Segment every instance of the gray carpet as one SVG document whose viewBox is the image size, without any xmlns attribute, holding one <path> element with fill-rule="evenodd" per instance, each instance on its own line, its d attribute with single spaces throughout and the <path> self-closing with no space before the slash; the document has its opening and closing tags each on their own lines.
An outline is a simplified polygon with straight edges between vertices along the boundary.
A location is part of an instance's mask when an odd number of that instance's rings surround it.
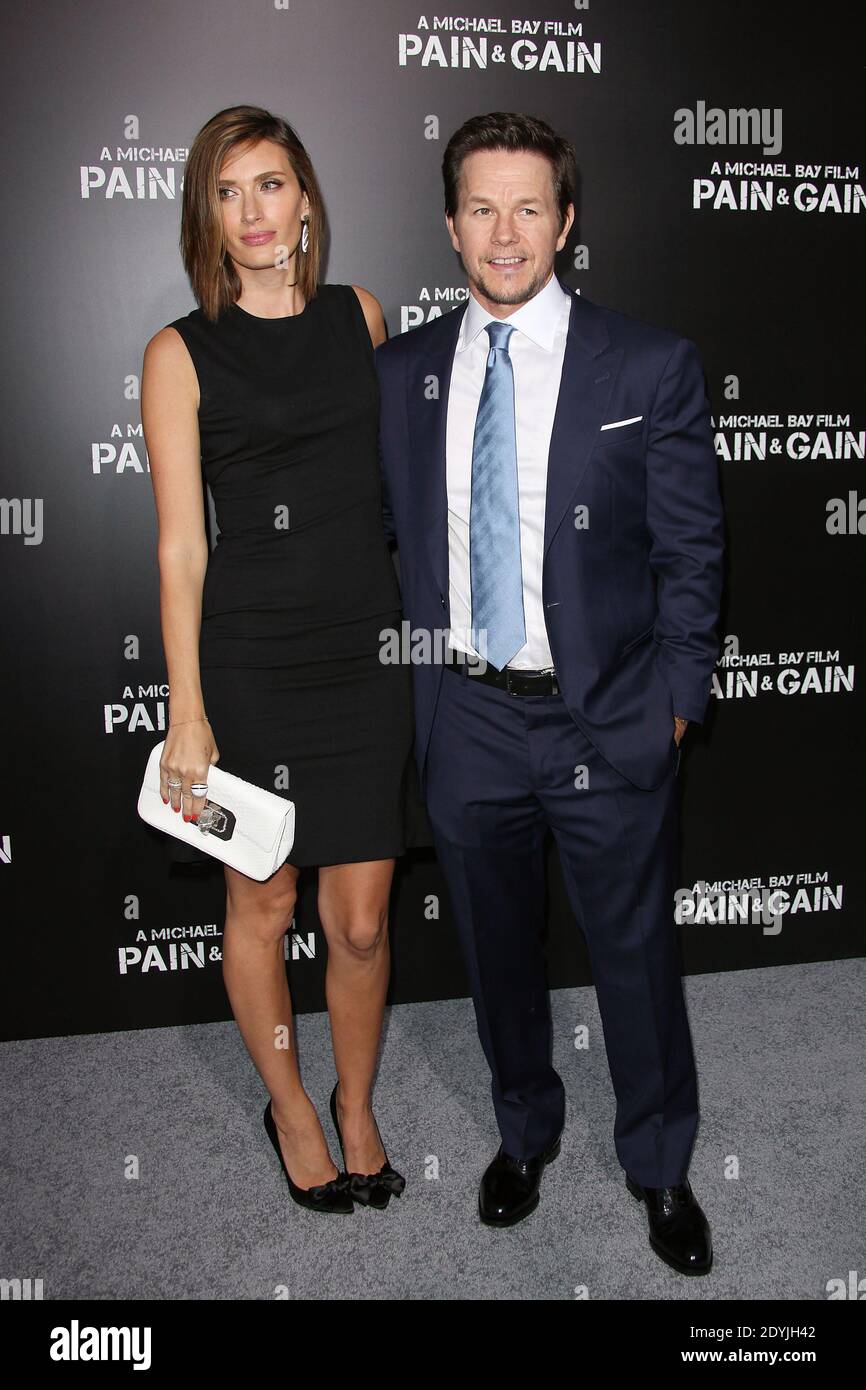
<svg viewBox="0 0 866 1390">
<path fill-rule="evenodd" d="M 383 1212 L 360 1208 L 348 1217 L 315 1215 L 294 1205 L 261 1121 L 267 1097 L 233 1022 L 2 1044 L 2 1277 L 43 1278 L 44 1298 L 155 1299 L 364 1299 L 574 1299 L 582 1289 L 590 1299 L 825 1299 L 827 1280 L 866 1273 L 863 1208 L 864 1070 L 862 1048 L 864 961 L 847 961 L 690 977 L 685 985 L 700 1078 L 702 1116 L 689 1177 L 713 1229 L 717 1263 L 709 1277 L 688 1280 L 663 1266 L 647 1245 L 645 1209 L 628 1194 L 613 1146 L 614 1103 L 593 989 L 554 992 L 555 1063 L 566 1084 L 568 1110 L 561 1155 L 544 1176 L 540 1208 L 518 1227 L 499 1231 L 480 1226 L 476 1212 L 477 1181 L 499 1142 L 489 1099 L 489 1081 L 468 1000 L 390 1008 L 374 1105 L 390 1159 L 407 1178 L 406 1192 Z M 326 1104 L 334 1078 L 325 1013 L 297 1021 L 302 1073 L 338 1156 Z M 590 1050 L 574 1049 L 574 1028 L 589 1024 Z M 128 1154 L 141 1163 L 137 1181 L 123 1177 Z M 740 1176 L 724 1176 L 734 1157 Z"/>
</svg>

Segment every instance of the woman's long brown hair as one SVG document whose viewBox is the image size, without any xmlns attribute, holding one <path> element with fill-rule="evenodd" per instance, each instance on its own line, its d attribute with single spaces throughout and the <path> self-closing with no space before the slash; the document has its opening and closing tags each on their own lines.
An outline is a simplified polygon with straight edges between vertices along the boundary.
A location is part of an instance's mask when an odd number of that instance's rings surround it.
<svg viewBox="0 0 866 1390">
<path fill-rule="evenodd" d="M 308 153 L 293 128 L 285 120 L 259 107 L 244 105 L 221 109 L 203 126 L 194 139 L 185 171 L 182 204 L 180 250 L 195 298 L 206 317 L 213 321 L 239 297 L 243 286 L 227 252 L 219 192 L 219 174 L 230 150 L 266 139 L 281 145 L 310 205 L 308 251 L 302 252 L 299 246 L 297 280 L 306 304 L 316 295 L 325 228 L 324 205 L 319 184 Z"/>
</svg>

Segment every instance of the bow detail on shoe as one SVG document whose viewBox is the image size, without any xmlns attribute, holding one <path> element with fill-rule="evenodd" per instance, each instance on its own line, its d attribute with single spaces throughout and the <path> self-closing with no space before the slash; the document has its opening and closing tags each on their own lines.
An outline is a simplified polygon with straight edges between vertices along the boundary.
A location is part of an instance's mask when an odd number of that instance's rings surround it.
<svg viewBox="0 0 866 1390">
<path fill-rule="evenodd" d="M 346 1192 L 350 1189 L 349 1176 L 346 1172 L 341 1172 L 336 1179 L 332 1179 L 325 1183 L 314 1186 L 307 1190 L 314 1199 L 319 1199 L 330 1194 Z"/>
<path fill-rule="evenodd" d="M 363 1203 L 368 1202 L 377 1188 L 399 1197 L 405 1188 L 405 1178 L 392 1168 L 390 1164 L 386 1162 L 378 1173 L 365 1175 L 355 1172 L 347 1174 L 349 1190 L 353 1199 Z"/>
<path fill-rule="evenodd" d="M 346 1172 L 349 1193 L 354 1201 L 380 1209 L 386 1208 L 392 1195 L 399 1197 L 405 1188 L 405 1179 L 391 1166 L 386 1153 L 384 1163 L 378 1172 L 366 1175 L 356 1172 Z M 339 1082 L 337 1082 L 332 1091 L 330 1099 L 330 1111 L 345 1164 L 345 1152 L 337 1109 L 336 1099 Z"/>
</svg>

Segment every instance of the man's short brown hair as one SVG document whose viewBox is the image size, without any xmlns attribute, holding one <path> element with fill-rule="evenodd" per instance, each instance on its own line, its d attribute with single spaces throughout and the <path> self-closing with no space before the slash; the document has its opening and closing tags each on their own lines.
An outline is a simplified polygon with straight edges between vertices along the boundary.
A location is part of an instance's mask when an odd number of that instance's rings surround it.
<svg viewBox="0 0 866 1390">
<path fill-rule="evenodd" d="M 567 207 L 575 202 L 575 151 L 570 142 L 558 134 L 543 120 L 519 113 L 495 112 L 469 119 L 450 138 L 443 157 L 442 170 L 444 184 L 446 213 L 453 218 L 456 214 L 458 203 L 458 185 L 463 161 L 468 155 L 480 151 L 529 151 L 543 155 L 550 161 L 555 195 L 562 226 L 565 221 Z"/>
</svg>

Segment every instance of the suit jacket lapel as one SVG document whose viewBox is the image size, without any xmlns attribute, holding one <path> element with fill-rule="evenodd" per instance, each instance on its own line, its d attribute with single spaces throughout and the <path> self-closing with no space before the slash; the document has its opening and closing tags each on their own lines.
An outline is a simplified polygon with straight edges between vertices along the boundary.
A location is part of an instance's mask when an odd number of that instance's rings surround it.
<svg viewBox="0 0 866 1390">
<path fill-rule="evenodd" d="M 417 482 L 417 504 L 420 529 L 425 538 L 434 572 L 440 591 L 448 602 L 448 546 L 446 456 L 446 434 L 448 399 L 452 367 L 461 323 L 467 306 L 465 302 L 461 307 L 448 312 L 440 321 L 438 332 L 423 352 L 409 355 L 407 394 L 410 437 L 413 449 L 413 475 Z"/>
<path fill-rule="evenodd" d="M 603 318 L 594 305 L 573 294 L 562 374 L 549 451 L 545 516 L 544 549 L 545 556 L 585 471 L 601 425 L 604 420 L 623 354 L 622 349 L 612 349 Z"/>
</svg>

